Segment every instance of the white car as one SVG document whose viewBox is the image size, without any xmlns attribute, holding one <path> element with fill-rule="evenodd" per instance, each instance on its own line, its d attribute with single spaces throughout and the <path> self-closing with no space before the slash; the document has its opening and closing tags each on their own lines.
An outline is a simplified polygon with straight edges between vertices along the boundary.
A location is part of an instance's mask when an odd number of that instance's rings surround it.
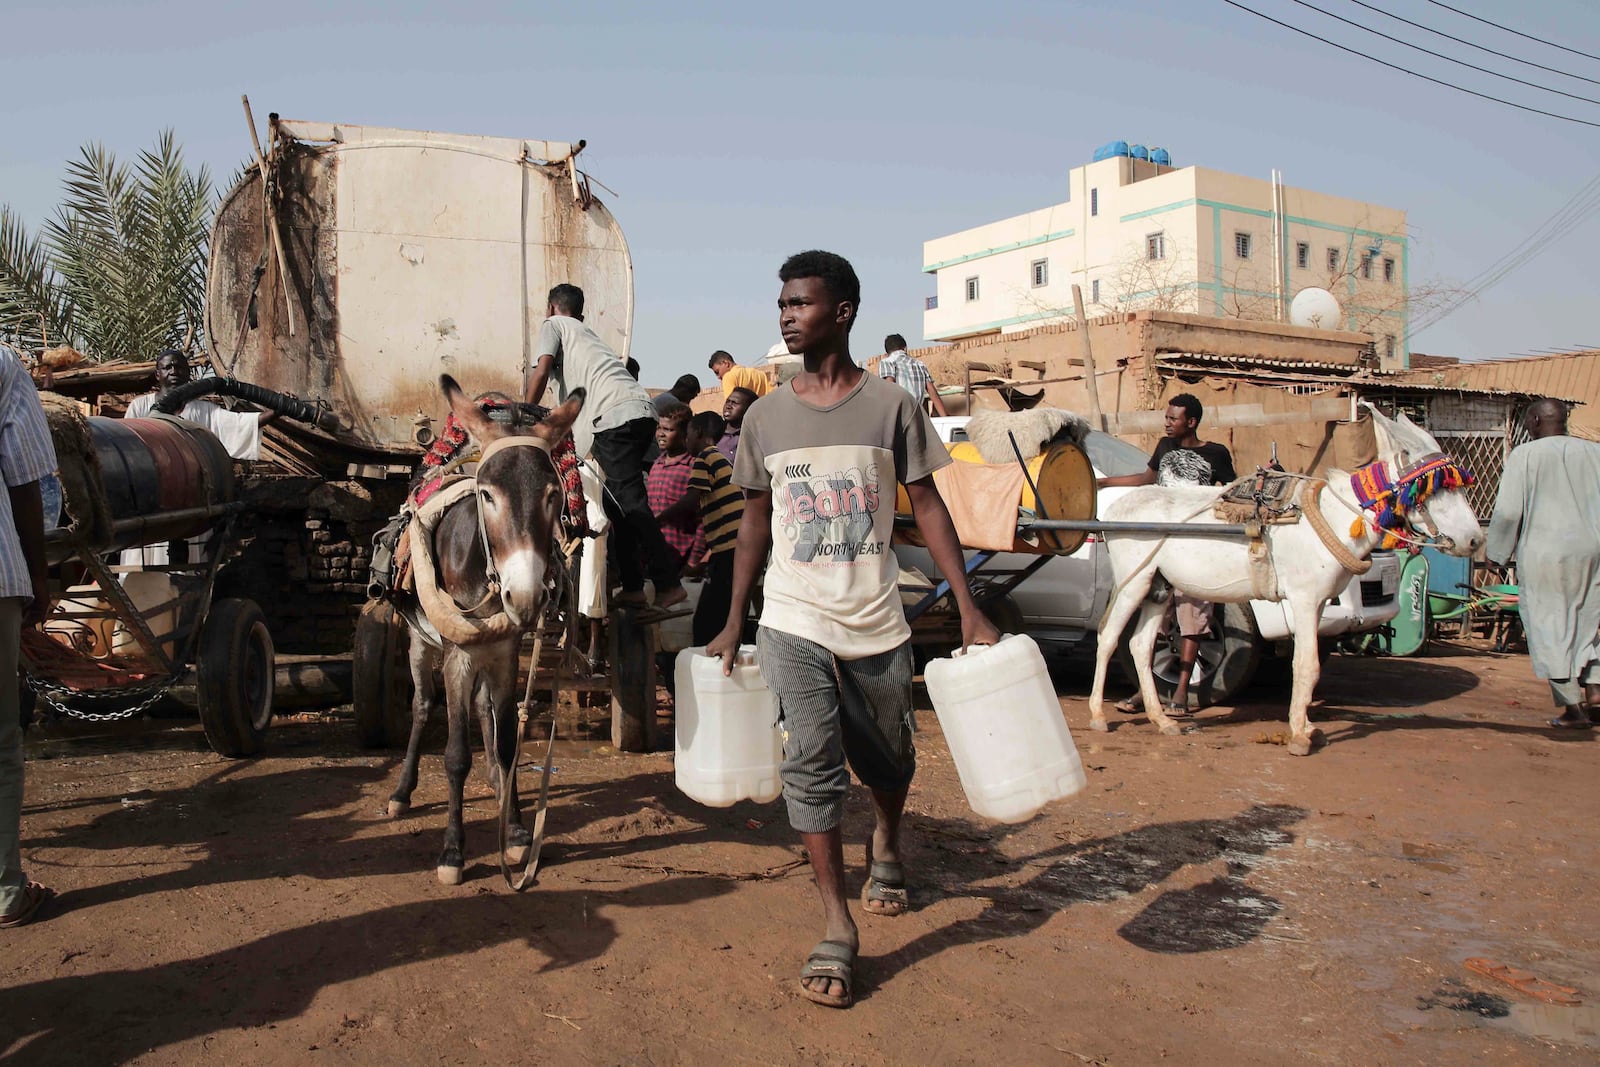
<svg viewBox="0 0 1600 1067">
<path fill-rule="evenodd" d="M 1098 625 L 1114 584 L 1104 547 L 1093 533 L 1075 553 L 1052 558 L 1018 586 L 1008 599 L 990 607 L 1001 629 L 1021 629 L 1044 645 L 1093 653 Z M 1202 641 L 1190 688 L 1205 703 L 1225 703 L 1252 681 L 1260 667 L 1286 678 L 1292 642 L 1292 615 L 1288 604 L 1252 601 L 1247 604 L 1220 604 L 1213 635 Z M 1356 578 L 1326 606 L 1318 629 L 1326 647 L 1340 635 L 1374 630 L 1388 623 L 1398 612 L 1399 563 L 1391 552 L 1376 552 L 1369 572 Z M 1116 476 L 1137 473 L 1147 468 L 1148 455 L 1134 445 L 1099 431 L 1089 432 L 1084 449 L 1097 475 Z M 1158 641 L 1154 665 L 1158 684 L 1165 696 L 1176 683 L 1178 664 L 1177 634 L 1174 627 L 1169 640 Z M 915 568 L 928 576 L 937 573 L 925 550 L 897 544 L 896 554 L 903 568 Z M 932 419 L 943 441 L 965 440 L 966 415 Z M 1029 565 L 1036 557 L 999 553 L 986 568 L 995 573 Z M 1099 491 L 1099 513 L 1127 488 L 1113 487 Z M 1131 676 L 1125 634 L 1120 655 Z"/>
</svg>

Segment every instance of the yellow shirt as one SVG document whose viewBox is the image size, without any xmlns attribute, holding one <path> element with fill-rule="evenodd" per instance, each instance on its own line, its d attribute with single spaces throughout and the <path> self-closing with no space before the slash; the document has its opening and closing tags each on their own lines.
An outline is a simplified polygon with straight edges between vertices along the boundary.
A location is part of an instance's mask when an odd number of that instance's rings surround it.
<svg viewBox="0 0 1600 1067">
<path fill-rule="evenodd" d="M 734 388 L 746 388 L 760 397 L 772 391 L 772 383 L 765 373 L 756 368 L 735 364 L 721 377 L 721 386 L 725 400 Z"/>
</svg>

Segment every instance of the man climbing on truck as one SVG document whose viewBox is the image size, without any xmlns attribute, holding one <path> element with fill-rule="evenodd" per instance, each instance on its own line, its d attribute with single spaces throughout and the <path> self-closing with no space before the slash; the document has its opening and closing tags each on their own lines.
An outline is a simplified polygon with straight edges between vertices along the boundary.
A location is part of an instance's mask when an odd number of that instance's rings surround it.
<svg viewBox="0 0 1600 1067">
<path fill-rule="evenodd" d="M 558 404 L 580 387 L 588 392 L 582 416 L 573 427 L 574 445 L 580 457 L 592 455 L 606 477 L 605 507 L 615 526 L 618 569 L 622 586 L 621 603 L 643 605 L 646 573 L 654 583 L 656 609 L 666 608 L 686 599 L 680 580 L 681 561 L 665 539 L 648 501 L 643 473 L 645 452 L 654 441 L 658 423 L 648 392 L 627 370 L 623 360 L 583 321 L 584 293 L 579 287 L 563 282 L 548 292 L 547 318 L 540 329 L 530 365 L 524 369 L 524 400 L 538 405 L 552 379 L 556 382 Z"/>
</svg>

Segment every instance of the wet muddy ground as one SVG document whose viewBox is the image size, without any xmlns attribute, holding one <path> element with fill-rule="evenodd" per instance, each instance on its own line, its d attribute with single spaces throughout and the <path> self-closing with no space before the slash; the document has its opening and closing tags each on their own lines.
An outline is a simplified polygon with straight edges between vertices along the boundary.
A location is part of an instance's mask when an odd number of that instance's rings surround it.
<svg viewBox="0 0 1600 1067">
<path fill-rule="evenodd" d="M 413 814 L 398 823 L 381 817 L 398 760 L 357 748 L 348 720 L 275 725 L 265 757 L 236 763 L 210 756 L 195 726 L 171 722 L 96 741 L 77 728 L 32 735 L 23 845 L 30 873 L 63 891 L 50 920 L 0 936 L 0 1064 L 707 1063 L 1591 1063 L 1600 1052 L 1600 936 L 1587 906 L 1600 860 L 1600 737 L 1548 730 L 1547 688 L 1532 678 L 1526 658 L 1443 644 L 1419 661 L 1332 657 L 1314 714 L 1331 743 L 1305 760 L 1281 748 L 1283 693 L 1255 692 L 1244 706 L 1201 711 L 1195 732 L 1169 739 L 1127 716 L 1106 736 L 1088 732 L 1084 676 L 1063 667 L 1061 699 L 1089 772 L 1088 790 L 1016 828 L 982 822 L 968 811 L 935 718 L 924 714 L 907 856 L 917 910 L 897 919 L 863 916 L 857 1006 L 840 1013 L 801 1000 L 794 975 L 820 932 L 812 884 L 779 805 L 704 809 L 674 791 L 670 755 L 621 756 L 592 743 L 559 746 L 547 868 L 530 892 L 508 893 L 493 864 L 493 799 L 477 770 L 469 788 L 467 883 L 450 889 L 434 881 L 445 795 L 437 751 L 427 759 Z M 1480 956 L 1580 991 L 1578 1007 L 1550 1005 L 1466 968 Z M 851 878 L 859 885 L 869 814 L 858 795 L 846 824 Z"/>
</svg>

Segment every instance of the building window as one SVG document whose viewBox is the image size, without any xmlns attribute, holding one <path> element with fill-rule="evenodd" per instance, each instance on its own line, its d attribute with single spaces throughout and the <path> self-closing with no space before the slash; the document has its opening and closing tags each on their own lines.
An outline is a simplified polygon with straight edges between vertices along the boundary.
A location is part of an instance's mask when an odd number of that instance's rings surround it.
<svg viewBox="0 0 1600 1067">
<path fill-rule="evenodd" d="M 1250 234 L 1242 232 L 1236 232 L 1234 236 L 1236 257 L 1243 260 L 1248 260 L 1251 256 L 1252 239 Z"/>
<path fill-rule="evenodd" d="M 1147 235 L 1146 240 L 1146 259 L 1151 260 L 1165 260 L 1165 236 L 1163 231 Z"/>
<path fill-rule="evenodd" d="M 1385 337 L 1385 362 L 1392 362 L 1394 360 L 1396 351 L 1396 336 L 1388 333 Z"/>
<path fill-rule="evenodd" d="M 1098 216 L 1098 188 L 1092 188 L 1090 192 L 1090 216 Z"/>
<path fill-rule="evenodd" d="M 1335 274 L 1339 271 L 1340 259 L 1340 252 L 1338 248 L 1327 248 L 1327 263 L 1329 272 Z"/>
<path fill-rule="evenodd" d="M 938 298 L 936 294 L 925 298 L 925 310 L 931 311 L 938 309 Z"/>
<path fill-rule="evenodd" d="M 965 294 L 967 302 L 973 302 L 978 300 L 979 296 L 979 280 L 977 276 L 972 276 L 965 279 Z"/>
<path fill-rule="evenodd" d="M 1386 257 L 1383 261 L 1383 280 L 1387 283 L 1393 283 L 1395 274 L 1395 259 Z"/>
<path fill-rule="evenodd" d="M 1031 262 L 1031 283 L 1034 288 L 1045 287 L 1048 283 L 1048 259 L 1042 259 Z"/>
<path fill-rule="evenodd" d="M 1296 247 L 1296 266 L 1300 269 L 1306 269 L 1309 267 L 1310 247 L 1308 242 L 1297 242 Z"/>
<path fill-rule="evenodd" d="M 1096 279 L 1091 281 L 1091 303 L 1098 304 L 1100 301 L 1100 281 Z"/>
<path fill-rule="evenodd" d="M 1372 276 L 1372 256 L 1367 254 L 1362 256 L 1360 264 L 1360 275 L 1365 280 L 1370 280 Z"/>
</svg>

